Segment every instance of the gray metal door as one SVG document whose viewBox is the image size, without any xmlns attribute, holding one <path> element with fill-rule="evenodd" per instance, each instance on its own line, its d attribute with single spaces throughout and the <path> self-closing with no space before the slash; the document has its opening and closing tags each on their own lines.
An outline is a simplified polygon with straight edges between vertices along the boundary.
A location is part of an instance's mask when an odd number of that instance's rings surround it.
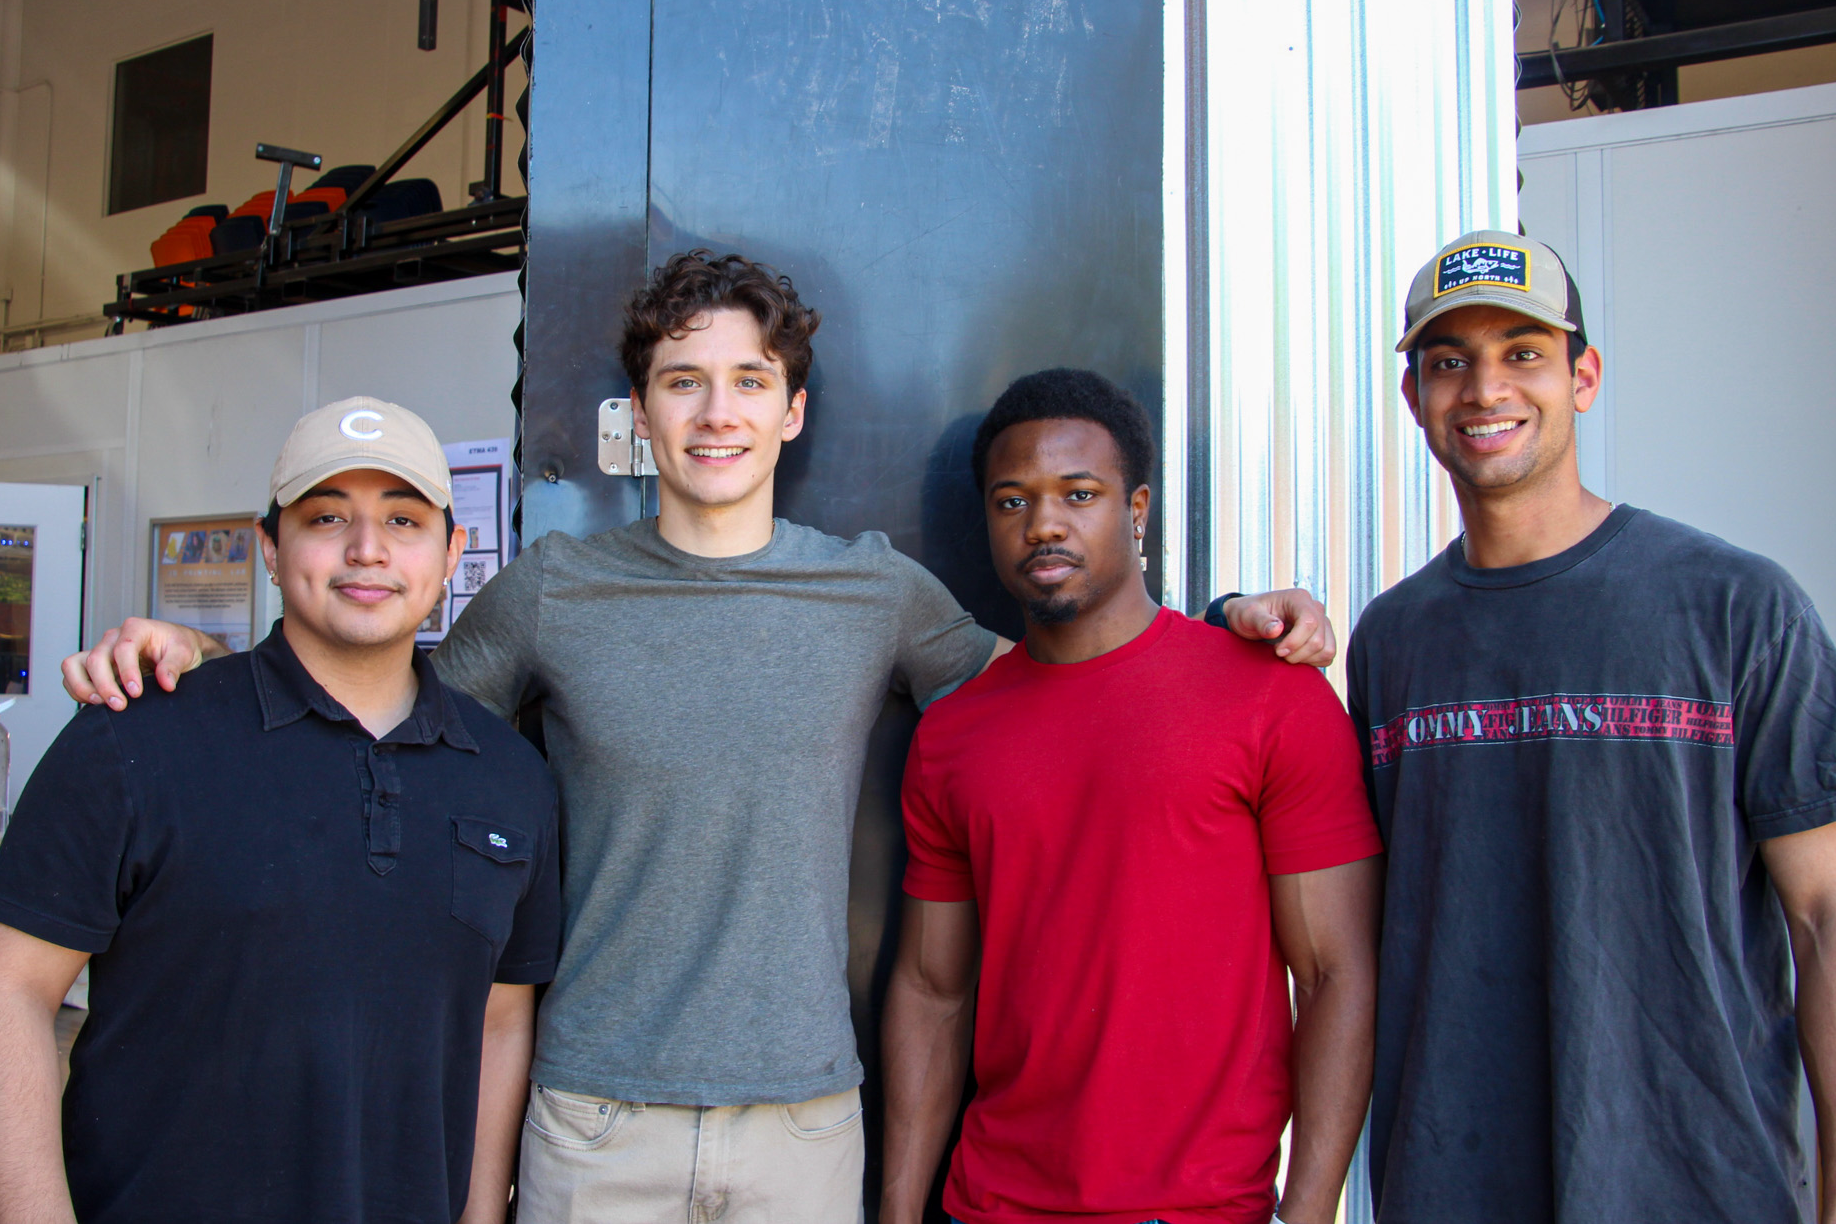
<svg viewBox="0 0 1836 1224">
<path fill-rule="evenodd" d="M 603 476 L 594 467 L 595 405 L 624 390 L 615 355 L 621 303 L 653 263 L 690 246 L 737 251 L 778 266 L 821 311 L 806 433 L 788 447 L 778 480 L 780 514 L 841 536 L 876 528 L 936 572 L 983 623 L 1017 637 L 1019 616 L 993 577 L 966 457 L 978 417 L 1014 376 L 1058 364 L 1094 368 L 1130 388 L 1157 419 L 1161 408 L 1161 7 L 1132 0 L 654 0 L 654 4 L 542 0 L 535 15 L 530 126 L 530 214 L 523 441 L 523 532 L 601 530 L 639 514 L 637 481 Z M 896 794 L 915 710 L 895 700 L 876 729 L 857 823 L 851 918 L 851 975 L 871 1119 L 878 1119 L 876 1008 L 888 966 L 903 851 Z"/>
</svg>

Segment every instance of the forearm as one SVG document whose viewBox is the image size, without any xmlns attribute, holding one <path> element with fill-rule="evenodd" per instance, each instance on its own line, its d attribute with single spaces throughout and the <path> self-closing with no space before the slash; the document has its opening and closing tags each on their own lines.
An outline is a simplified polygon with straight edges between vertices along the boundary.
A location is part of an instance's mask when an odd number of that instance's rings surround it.
<svg viewBox="0 0 1836 1224">
<path fill-rule="evenodd" d="M 41 1000 L 17 993 L 0 992 L 0 1219 L 10 1224 L 75 1224 L 65 1175 L 61 1142 L 61 1089 L 55 1037 L 55 1008 L 47 1009 Z"/>
<path fill-rule="evenodd" d="M 1335 1218 L 1346 1172 L 1365 1118 L 1372 1083 L 1375 976 L 1361 972 L 1322 977 L 1310 991 L 1297 992 L 1296 1023 L 1292 1050 L 1294 1115 L 1287 1177 L 1283 1190 L 1280 1213 L 1284 1224 L 1330 1224 Z"/>
<path fill-rule="evenodd" d="M 503 1224 L 529 1088 L 529 1076 L 533 1047 L 533 1014 L 516 1016 L 509 1022 L 487 1029 L 481 1066 L 479 1103 L 469 1195 L 460 1224 Z"/>
<path fill-rule="evenodd" d="M 972 993 L 943 997 L 925 990 L 919 982 L 895 972 L 883 1012 L 884 1085 L 886 1098 L 883 1189 L 880 1216 L 881 1224 L 919 1224 L 960 1103 L 969 1062 L 973 1027 Z"/>
<path fill-rule="evenodd" d="M 1797 979 L 1797 1028 L 1806 1074 L 1815 1107 L 1822 1191 L 1819 1204 L 1819 1224 L 1836 1224 L 1836 948 L 1827 939 L 1836 932 L 1793 931 Z"/>
</svg>

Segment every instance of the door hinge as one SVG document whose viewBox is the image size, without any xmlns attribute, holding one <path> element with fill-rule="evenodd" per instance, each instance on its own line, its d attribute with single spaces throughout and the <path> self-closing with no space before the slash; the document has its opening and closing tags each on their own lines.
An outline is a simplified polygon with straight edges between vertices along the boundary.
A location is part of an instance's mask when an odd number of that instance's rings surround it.
<svg viewBox="0 0 1836 1224">
<path fill-rule="evenodd" d="M 79 550 L 83 552 L 87 552 L 88 534 L 88 528 L 89 524 L 87 519 L 80 521 L 79 528 Z"/>
<path fill-rule="evenodd" d="M 649 440 L 638 437 L 635 433 L 631 402 L 627 397 L 602 400 L 598 410 L 598 467 L 607 475 L 638 477 L 655 475 L 657 470 L 652 459 Z"/>
</svg>

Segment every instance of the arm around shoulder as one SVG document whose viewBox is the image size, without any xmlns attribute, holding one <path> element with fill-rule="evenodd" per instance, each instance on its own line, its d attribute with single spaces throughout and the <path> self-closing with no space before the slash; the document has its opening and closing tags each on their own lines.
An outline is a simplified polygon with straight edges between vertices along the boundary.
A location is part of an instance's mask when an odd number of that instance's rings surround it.
<svg viewBox="0 0 1836 1224">
<path fill-rule="evenodd" d="M 431 657 L 442 681 L 471 695 L 501 717 L 510 718 L 528 701 L 539 695 L 538 673 L 540 657 L 547 537 L 527 546 L 512 562 L 497 573 L 471 598 Z"/>
<path fill-rule="evenodd" d="M 84 704 L 105 704 L 118 711 L 125 708 L 128 700 L 143 694 L 143 670 L 150 667 L 160 688 L 173 692 L 182 673 L 194 669 L 207 659 L 230 653 L 219 642 L 188 626 L 131 616 L 121 626 L 109 629 L 91 650 L 66 657 L 61 666 L 64 688 L 73 699 Z"/>
<path fill-rule="evenodd" d="M 898 578 L 899 639 L 895 658 L 896 681 L 923 707 L 976 676 L 1012 644 L 977 623 L 940 581 L 920 564 L 889 548 L 888 552 Z"/>
<path fill-rule="evenodd" d="M 1276 656 L 1290 663 L 1326 668 L 1335 658 L 1338 650 L 1335 630 L 1322 603 L 1301 587 L 1248 595 L 1233 592 L 1211 601 L 1204 619 L 1210 624 L 1252 641 L 1273 641 Z"/>
</svg>

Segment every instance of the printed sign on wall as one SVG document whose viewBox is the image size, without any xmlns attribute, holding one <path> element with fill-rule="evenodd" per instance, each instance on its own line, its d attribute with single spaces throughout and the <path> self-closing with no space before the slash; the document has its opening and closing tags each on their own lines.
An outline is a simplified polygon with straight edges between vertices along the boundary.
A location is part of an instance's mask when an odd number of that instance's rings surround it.
<svg viewBox="0 0 1836 1224">
<path fill-rule="evenodd" d="M 231 652 L 250 649 L 254 632 L 257 545 L 253 513 L 202 518 L 159 520 L 152 522 L 153 550 L 150 603 L 151 617 L 192 627 L 217 640 Z"/>
<path fill-rule="evenodd" d="M 452 443 L 443 447 L 452 476 L 454 520 L 466 533 L 466 547 L 447 594 L 417 631 L 417 642 L 425 647 L 437 644 L 473 596 L 515 555 L 515 540 L 510 528 L 510 511 L 516 490 L 511 439 Z"/>
</svg>

